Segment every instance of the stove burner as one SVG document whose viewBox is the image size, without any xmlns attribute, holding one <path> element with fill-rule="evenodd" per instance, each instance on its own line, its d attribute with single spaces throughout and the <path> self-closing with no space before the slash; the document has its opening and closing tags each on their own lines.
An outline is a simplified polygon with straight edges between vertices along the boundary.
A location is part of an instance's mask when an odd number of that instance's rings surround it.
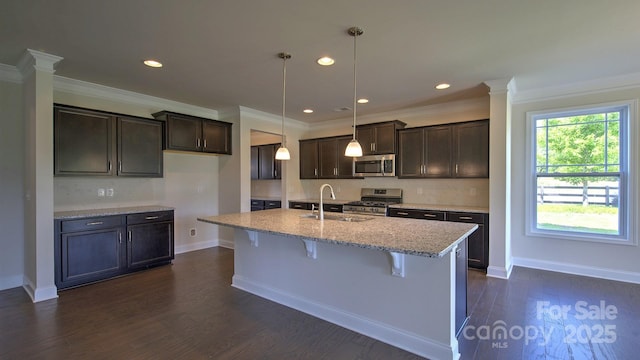
<svg viewBox="0 0 640 360">
<path fill-rule="evenodd" d="M 348 203 L 343 206 L 343 212 L 348 213 L 379 215 L 384 216 L 386 215 L 387 207 L 392 204 L 397 204 L 402 202 L 402 189 L 369 189 L 365 188 L 361 190 L 361 201 L 353 201 Z"/>
</svg>

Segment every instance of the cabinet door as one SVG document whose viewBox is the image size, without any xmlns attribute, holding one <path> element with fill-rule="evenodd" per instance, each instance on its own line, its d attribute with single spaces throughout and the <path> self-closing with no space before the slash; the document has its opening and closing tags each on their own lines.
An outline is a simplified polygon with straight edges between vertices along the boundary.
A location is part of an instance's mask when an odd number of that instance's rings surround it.
<svg viewBox="0 0 640 360">
<path fill-rule="evenodd" d="M 375 142 L 373 146 L 373 154 L 390 154 L 396 152 L 396 128 L 394 123 L 390 123 L 379 125 L 375 127 Z"/>
<path fill-rule="evenodd" d="M 398 132 L 399 150 L 397 161 L 397 167 L 398 177 L 420 177 L 422 176 L 424 149 L 424 137 L 422 129 L 412 129 L 408 130 L 403 130 Z"/>
<path fill-rule="evenodd" d="M 275 166 L 275 150 L 274 145 L 262 145 L 258 147 L 259 164 L 258 168 L 259 173 L 258 178 L 261 179 L 276 179 Z"/>
<path fill-rule="evenodd" d="M 101 113 L 61 107 L 56 107 L 54 113 L 54 175 L 97 175 L 110 176 L 114 174 L 114 167 L 112 163 L 115 147 L 115 124 L 112 116 Z"/>
<path fill-rule="evenodd" d="M 255 180 L 259 178 L 259 150 L 258 146 L 251 146 L 251 180 Z"/>
<path fill-rule="evenodd" d="M 354 161 L 352 157 L 348 157 L 344 155 L 345 150 L 352 137 L 341 137 L 336 139 L 337 173 L 337 178 L 353 178 L 354 166 Z"/>
<path fill-rule="evenodd" d="M 486 269 L 488 265 L 487 263 L 488 255 L 488 243 L 485 239 L 485 231 L 484 225 L 479 225 L 478 229 L 468 237 L 468 266 L 481 269 Z"/>
<path fill-rule="evenodd" d="M 202 120 L 202 125 L 203 139 L 202 148 L 204 152 L 223 154 L 231 154 L 231 124 L 217 121 L 207 120 Z"/>
<path fill-rule="evenodd" d="M 319 178 L 337 178 L 337 155 L 338 157 L 336 141 L 335 139 L 324 139 L 322 140 L 318 140 L 318 145 L 319 157 L 318 161 L 319 173 Z"/>
<path fill-rule="evenodd" d="M 121 245 L 121 227 L 91 231 L 67 233 L 61 234 L 61 263 L 61 288 L 78 285 L 89 282 L 105 279 L 119 274 L 123 268 Z"/>
<path fill-rule="evenodd" d="M 376 130 L 374 126 L 362 126 L 356 128 L 356 138 L 362 147 L 363 155 L 370 155 L 375 154 L 374 148 L 376 140 Z"/>
<path fill-rule="evenodd" d="M 130 269 L 149 266 L 171 261 L 174 257 L 173 234 L 173 222 L 160 222 L 158 223 L 150 223 L 133 225 L 127 226 L 128 235 L 127 252 L 127 265 Z"/>
<path fill-rule="evenodd" d="M 484 178 L 489 177 L 489 120 L 483 121 L 476 121 L 454 125 L 454 147 L 455 167 L 454 176 L 460 178 Z"/>
<path fill-rule="evenodd" d="M 300 179 L 313 179 L 318 178 L 318 140 L 313 140 L 305 141 L 303 140 L 299 142 L 300 162 Z"/>
<path fill-rule="evenodd" d="M 117 122 L 118 136 L 118 176 L 156 177 L 163 177 L 162 131 L 162 123 L 158 121 L 119 117 Z"/>
<path fill-rule="evenodd" d="M 167 118 L 166 124 L 167 128 L 166 135 L 167 139 L 166 143 L 167 149 L 173 150 L 192 151 L 201 151 L 202 147 L 201 141 L 202 135 L 202 120 L 174 114 L 170 114 Z"/>
<path fill-rule="evenodd" d="M 425 151 L 424 156 L 424 165 L 423 176 L 428 177 L 442 177 L 446 178 L 452 175 L 451 164 L 452 154 L 451 150 L 452 146 L 452 131 L 451 126 L 437 126 L 425 128 L 424 133 L 424 147 Z"/>
</svg>

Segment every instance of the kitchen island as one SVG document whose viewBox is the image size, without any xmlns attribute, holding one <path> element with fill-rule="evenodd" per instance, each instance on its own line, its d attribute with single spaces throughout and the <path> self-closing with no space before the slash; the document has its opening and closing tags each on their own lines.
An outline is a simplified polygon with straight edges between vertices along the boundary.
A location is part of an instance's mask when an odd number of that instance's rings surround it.
<svg viewBox="0 0 640 360">
<path fill-rule="evenodd" d="M 345 214 L 325 215 L 324 222 L 308 216 L 310 211 L 285 209 L 273 209 L 259 212 L 230 214 L 200 218 L 199 221 L 235 228 L 234 274 L 232 286 L 299 310 L 428 358 L 439 359 L 457 359 L 459 355 L 456 334 L 456 292 L 466 288 L 466 281 L 456 283 L 457 254 L 466 248 L 465 240 L 478 226 L 474 224 L 454 223 L 396 218 L 352 216 Z"/>
</svg>

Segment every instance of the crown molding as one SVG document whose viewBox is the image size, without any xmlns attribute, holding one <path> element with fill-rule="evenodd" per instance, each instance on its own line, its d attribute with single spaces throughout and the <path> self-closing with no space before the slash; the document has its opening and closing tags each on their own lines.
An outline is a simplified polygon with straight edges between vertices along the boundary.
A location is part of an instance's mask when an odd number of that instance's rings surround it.
<svg viewBox="0 0 640 360">
<path fill-rule="evenodd" d="M 23 79 L 21 74 L 15 66 L 8 65 L 0 63 L 0 81 L 4 81 L 14 83 L 21 84 Z"/>
<path fill-rule="evenodd" d="M 31 49 L 26 49 L 23 55 L 18 62 L 16 66 L 24 78 L 28 77 L 35 70 L 52 74 L 55 72 L 54 66 L 64 58 Z"/>
<path fill-rule="evenodd" d="M 512 103 L 516 104 L 542 101 L 601 93 L 613 91 L 640 88 L 640 73 L 632 73 L 630 74 L 596 79 L 559 85 L 540 88 L 524 90 L 519 90 L 512 95 Z"/>
<path fill-rule="evenodd" d="M 489 100 L 488 96 L 479 97 L 442 103 L 418 107 L 400 109 L 396 110 L 358 116 L 357 123 L 359 125 L 378 122 L 382 119 L 390 120 L 395 119 L 401 120 L 405 118 L 421 116 L 436 116 L 442 114 L 447 114 L 472 111 L 481 108 L 486 108 L 488 112 Z M 335 119 L 313 124 L 311 124 L 311 130 L 319 130 L 336 128 L 338 126 L 345 126 L 346 121 L 351 128 L 353 119 L 352 117 L 344 117 L 346 118 Z"/>
<path fill-rule="evenodd" d="M 197 116 L 217 119 L 219 114 L 217 110 L 187 104 L 171 100 L 138 93 L 106 86 L 83 81 L 59 76 L 54 76 L 54 90 L 75 95 L 91 97 L 105 100 L 138 105 L 144 105 L 149 107 L 154 111 L 158 111 L 165 110 Z"/>
<path fill-rule="evenodd" d="M 282 117 L 277 115 L 266 112 L 243 106 L 239 106 L 241 120 L 243 115 L 248 115 L 259 120 L 272 123 L 277 125 L 281 125 Z M 309 129 L 310 125 L 301 121 L 285 117 L 286 127 L 290 127 L 298 129 L 305 130 Z"/>
</svg>

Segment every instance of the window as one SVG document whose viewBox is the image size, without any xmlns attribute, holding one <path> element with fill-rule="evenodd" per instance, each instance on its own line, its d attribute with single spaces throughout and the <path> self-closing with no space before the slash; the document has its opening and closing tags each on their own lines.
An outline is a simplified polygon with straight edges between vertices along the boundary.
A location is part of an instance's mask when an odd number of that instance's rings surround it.
<svg viewBox="0 0 640 360">
<path fill-rule="evenodd" d="M 584 109 L 528 114 L 530 136 L 529 141 L 531 177 L 529 183 L 529 218 L 531 222 L 528 233 L 562 238 L 623 243 L 629 242 L 628 219 L 628 135 L 630 104 L 617 104 Z"/>
</svg>

